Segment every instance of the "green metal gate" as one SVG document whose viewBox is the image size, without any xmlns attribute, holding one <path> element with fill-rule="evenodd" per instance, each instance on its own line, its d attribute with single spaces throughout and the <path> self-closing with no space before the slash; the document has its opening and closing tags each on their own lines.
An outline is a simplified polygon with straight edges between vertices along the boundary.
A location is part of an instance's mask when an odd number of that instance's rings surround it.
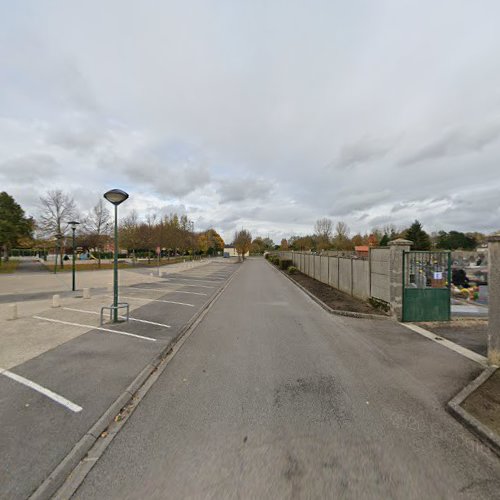
<svg viewBox="0 0 500 500">
<path fill-rule="evenodd" d="M 431 321 L 445 321 L 450 320 L 451 312 L 451 292 L 450 288 L 451 278 L 451 251 L 410 251 L 403 253 L 403 321 L 408 322 Z"/>
</svg>

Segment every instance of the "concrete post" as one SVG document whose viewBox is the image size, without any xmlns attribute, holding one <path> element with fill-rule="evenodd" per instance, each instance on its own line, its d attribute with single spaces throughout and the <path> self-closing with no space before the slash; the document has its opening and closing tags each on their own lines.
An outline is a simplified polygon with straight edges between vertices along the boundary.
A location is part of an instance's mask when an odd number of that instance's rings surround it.
<svg viewBox="0 0 500 500">
<path fill-rule="evenodd" d="M 57 295 L 53 295 L 52 302 L 52 306 L 53 308 L 57 308 L 60 307 L 60 295 L 56 294 Z"/>
<path fill-rule="evenodd" d="M 18 319 L 18 307 L 17 303 L 13 303 L 15 304 L 10 304 L 8 307 L 8 319 L 10 320 L 14 320 Z"/>
<path fill-rule="evenodd" d="M 402 321 L 403 305 L 403 251 L 409 251 L 413 242 L 405 239 L 396 239 L 390 242 L 389 241 L 390 253 L 389 267 L 390 271 L 390 293 L 391 311 L 398 321 Z"/>
<path fill-rule="evenodd" d="M 490 364 L 496 365 L 500 365 L 500 235 L 494 235 L 488 238 L 488 292 L 489 296 L 488 339 L 488 360 Z"/>
</svg>

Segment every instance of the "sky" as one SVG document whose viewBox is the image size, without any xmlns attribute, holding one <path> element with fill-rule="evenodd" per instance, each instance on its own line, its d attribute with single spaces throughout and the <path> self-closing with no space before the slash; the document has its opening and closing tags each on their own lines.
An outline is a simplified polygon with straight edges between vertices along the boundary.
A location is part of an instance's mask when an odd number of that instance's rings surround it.
<svg viewBox="0 0 500 500">
<path fill-rule="evenodd" d="M 187 213 L 200 231 L 213 226 L 228 242 L 241 227 L 278 242 L 284 237 L 312 233 L 315 220 L 325 217 L 347 223 L 352 234 L 391 224 L 401 229 L 418 218 L 427 230 L 496 231 L 500 229 L 500 8 L 499 0 L 266 0 L 98 1 L 0 0 L 0 191 L 8 191 L 30 216 L 39 214 L 39 197 L 51 189 L 61 189 L 73 196 L 83 216 L 109 188 L 122 188 L 131 196 L 119 209 L 124 216 L 134 208 L 141 214 Z"/>
</svg>

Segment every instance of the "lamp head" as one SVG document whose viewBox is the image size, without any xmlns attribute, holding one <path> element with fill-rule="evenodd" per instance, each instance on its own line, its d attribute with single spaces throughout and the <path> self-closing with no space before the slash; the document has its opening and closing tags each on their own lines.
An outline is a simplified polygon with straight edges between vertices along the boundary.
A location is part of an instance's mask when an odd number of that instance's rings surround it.
<svg viewBox="0 0 500 500">
<path fill-rule="evenodd" d="M 117 206 L 127 199 L 130 196 L 125 191 L 118 189 L 113 189 L 108 191 L 104 194 L 104 198 L 111 203 Z"/>
<path fill-rule="evenodd" d="M 67 223 L 71 226 L 72 230 L 76 230 L 77 225 L 81 224 L 77 221 L 70 221 Z"/>
</svg>

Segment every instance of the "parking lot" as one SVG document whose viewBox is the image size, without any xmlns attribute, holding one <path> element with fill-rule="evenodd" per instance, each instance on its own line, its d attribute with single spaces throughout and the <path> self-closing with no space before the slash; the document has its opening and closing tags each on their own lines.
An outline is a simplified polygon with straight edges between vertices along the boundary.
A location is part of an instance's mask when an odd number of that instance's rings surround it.
<svg viewBox="0 0 500 500">
<path fill-rule="evenodd" d="M 166 349 L 185 327 L 214 297 L 239 267 L 220 258 L 204 263 L 169 266 L 155 276 L 137 271 L 121 281 L 120 300 L 130 303 L 130 318 L 128 322 L 99 324 L 100 308 L 113 302 L 111 288 L 100 283 L 93 291 L 90 299 L 83 299 L 80 294 L 61 294 L 61 307 L 52 307 L 48 298 L 19 302 L 20 318 L 10 321 L 6 319 L 11 302 L 1 301 L 0 338 L 0 419 L 3 431 L 0 436 L 0 498 L 27 497 L 41 484 L 80 439 L 85 439 L 87 432 L 129 386 L 143 369 Z"/>
</svg>

